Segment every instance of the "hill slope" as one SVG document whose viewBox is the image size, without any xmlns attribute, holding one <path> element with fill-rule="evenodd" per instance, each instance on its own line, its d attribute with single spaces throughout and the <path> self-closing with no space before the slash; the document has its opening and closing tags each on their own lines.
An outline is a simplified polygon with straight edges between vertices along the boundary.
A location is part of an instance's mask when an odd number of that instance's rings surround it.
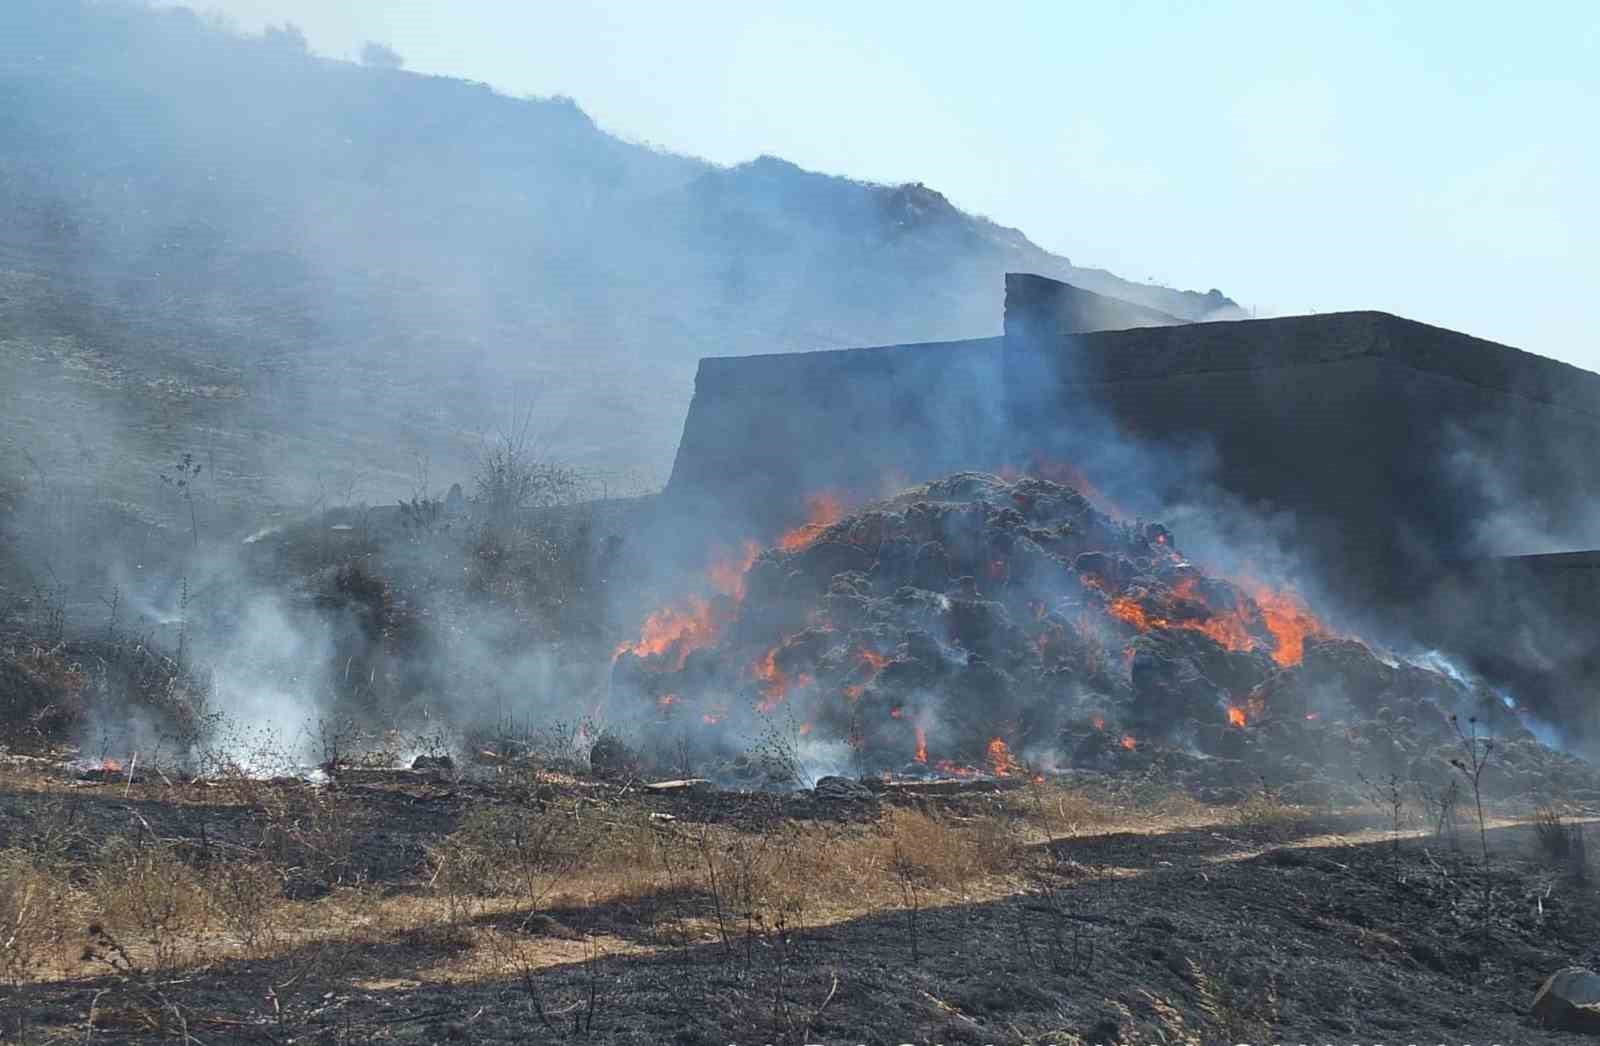
<svg viewBox="0 0 1600 1046">
<path fill-rule="evenodd" d="M 301 502 L 357 481 L 375 498 L 409 488 L 420 456 L 445 483 L 467 469 L 479 436 L 532 404 L 536 427 L 553 452 L 643 486 L 665 479 L 700 356 L 994 334 L 998 329 L 1002 272 L 1030 269 L 1190 319 L 1231 312 L 1228 299 L 1131 283 L 1044 252 L 1020 233 L 965 214 L 923 185 L 885 187 L 811 173 L 774 158 L 726 168 L 629 144 L 603 132 L 569 100 L 511 100 L 479 84 L 320 60 L 285 37 L 236 38 L 189 12 L 83 0 L 16 0 L 0 19 L 0 417 L 0 470 L 68 471 L 129 504 L 143 501 L 156 465 L 202 448 L 217 470 L 216 497 L 251 505 Z"/>
</svg>

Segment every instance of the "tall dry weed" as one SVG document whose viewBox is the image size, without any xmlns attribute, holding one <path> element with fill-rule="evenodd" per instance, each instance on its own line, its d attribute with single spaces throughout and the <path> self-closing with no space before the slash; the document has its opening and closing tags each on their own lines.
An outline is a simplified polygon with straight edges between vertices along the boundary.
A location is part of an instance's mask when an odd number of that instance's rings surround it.
<svg viewBox="0 0 1600 1046">
<path fill-rule="evenodd" d="M 61 922 L 61 914 L 70 908 L 70 885 L 41 866 L 33 854 L 17 850 L 0 851 L 0 981 L 14 985 L 30 979 L 55 959 L 62 958 L 70 935 Z"/>
</svg>

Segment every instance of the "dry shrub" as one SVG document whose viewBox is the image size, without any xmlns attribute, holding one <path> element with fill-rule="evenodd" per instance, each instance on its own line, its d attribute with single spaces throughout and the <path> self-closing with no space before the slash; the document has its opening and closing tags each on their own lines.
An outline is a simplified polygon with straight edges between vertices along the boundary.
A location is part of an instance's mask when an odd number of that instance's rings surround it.
<svg viewBox="0 0 1600 1046">
<path fill-rule="evenodd" d="M 747 917 L 766 910 L 795 914 L 803 909 L 817 882 L 807 874 L 805 858 L 809 849 L 803 832 L 796 825 L 779 823 L 760 831 L 728 831 L 702 834 L 700 845 L 704 873 L 708 886 L 712 883 L 725 912 Z"/>
<path fill-rule="evenodd" d="M 889 863 L 895 863 L 901 872 L 930 885 L 953 888 L 990 875 L 1011 871 L 1017 867 L 1020 841 L 1015 822 L 1006 817 L 988 816 L 959 819 L 935 812 L 929 813 L 911 809 L 894 808 L 884 818 L 885 841 L 890 847 Z"/>
<path fill-rule="evenodd" d="M 1024 790 L 1013 793 L 1007 798 L 1007 808 L 1027 822 L 1029 826 L 1051 839 L 1126 825 L 1137 817 L 1129 807 L 1116 803 L 1110 796 L 1078 787 L 1068 787 L 1058 783 L 1036 782 Z M 1167 801 L 1163 800 L 1138 813 L 1147 816 L 1165 812 Z"/>
<path fill-rule="evenodd" d="M 493 807 L 469 812 L 456 831 L 428 850 L 428 860 L 433 870 L 431 881 L 450 904 L 453 921 L 470 914 L 473 898 L 509 897 L 531 909 L 538 907 L 557 885 L 580 869 L 593 864 L 609 845 L 617 857 L 613 826 L 574 807 L 551 807 L 544 810 Z"/>
<path fill-rule="evenodd" d="M 267 787 L 256 793 L 262 820 L 257 850 L 286 878 L 329 887 L 351 881 L 357 877 L 358 844 L 372 813 L 330 791 L 296 785 Z"/>
<path fill-rule="evenodd" d="M 578 549 L 565 535 L 528 526 L 505 528 L 484 525 L 468 543 L 465 591 L 535 626 L 541 635 L 554 636 L 560 631 L 564 609 L 577 597 L 578 571 L 585 564 L 586 550 Z"/>
<path fill-rule="evenodd" d="M 246 861 L 224 861 L 212 865 L 205 870 L 204 883 L 219 920 L 248 955 L 266 955 L 278 942 L 279 932 L 276 917 L 281 906 L 282 879 L 275 869 L 261 863 Z"/>
<path fill-rule="evenodd" d="M 21 651 L 0 653 L 0 742 L 15 750 L 32 750 L 63 736 L 85 719 L 88 707 L 84 692 L 89 680 L 78 665 L 68 660 L 61 648 L 31 647 Z"/>
<path fill-rule="evenodd" d="M 1230 809 L 1230 816 L 1234 823 L 1243 826 L 1257 826 L 1280 823 L 1304 814 L 1303 810 L 1280 799 L 1268 789 L 1263 787 L 1248 794 L 1245 799 Z"/>
<path fill-rule="evenodd" d="M 1564 861 L 1570 857 L 1572 846 L 1572 837 L 1568 826 L 1557 809 L 1550 804 L 1540 804 L 1535 810 L 1533 824 L 1539 849 L 1546 858 L 1553 861 Z"/>
<path fill-rule="evenodd" d="M 42 868 L 33 854 L 17 850 L 0 850 L 0 981 L 17 985 L 33 976 L 55 956 L 59 957 L 66 944 L 67 936 L 59 915 L 68 908 L 70 889 L 66 883 Z"/>
<path fill-rule="evenodd" d="M 168 847 L 157 843 L 144 844 L 116 836 L 107 842 L 98 855 L 90 886 L 94 902 L 105 924 L 115 931 L 117 939 L 142 948 L 145 959 L 155 969 L 169 969 L 201 953 L 204 929 L 210 921 L 212 902 L 204 880 L 196 871 L 176 857 Z"/>
</svg>

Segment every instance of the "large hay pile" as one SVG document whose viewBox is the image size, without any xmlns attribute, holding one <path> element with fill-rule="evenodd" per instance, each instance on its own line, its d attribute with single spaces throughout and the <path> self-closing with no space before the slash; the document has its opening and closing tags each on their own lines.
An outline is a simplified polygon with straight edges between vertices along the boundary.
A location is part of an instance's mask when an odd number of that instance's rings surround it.
<svg viewBox="0 0 1600 1046">
<path fill-rule="evenodd" d="M 1006 773 L 1051 769 L 1159 774 L 1215 800 L 1264 787 L 1297 799 L 1339 798 L 1391 777 L 1443 790 L 1476 737 L 1495 740 L 1484 790 L 1497 796 L 1554 792 L 1577 798 L 1600 787 L 1592 767 L 1539 743 L 1510 699 L 1432 659 L 1406 660 L 1337 634 L 1285 589 L 1212 577 L 1185 558 L 1166 526 L 1113 520 L 1071 487 L 1045 480 L 962 473 L 919 486 L 841 519 L 830 511 L 766 549 L 711 568 L 712 594 L 658 611 L 637 640 L 620 648 L 613 674 L 613 698 L 651 704 L 664 722 L 728 747 L 779 722 L 793 723 L 798 746 L 811 752 L 844 751 L 852 769 L 875 773 Z"/>
</svg>

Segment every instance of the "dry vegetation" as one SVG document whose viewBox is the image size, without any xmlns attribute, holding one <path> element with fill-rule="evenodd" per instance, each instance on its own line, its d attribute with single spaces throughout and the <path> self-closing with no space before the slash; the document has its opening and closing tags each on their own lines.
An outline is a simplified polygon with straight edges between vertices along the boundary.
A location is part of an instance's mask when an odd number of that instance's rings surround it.
<svg viewBox="0 0 1600 1046">
<path fill-rule="evenodd" d="M 440 575 L 465 579 L 447 607 L 463 621 L 488 610 L 518 622 L 508 641 L 563 637 L 610 650 L 576 569 L 594 550 L 560 545 L 561 530 L 517 523 L 519 508 L 562 501 L 569 476 L 534 473 L 501 499 L 514 507 L 450 532 L 442 502 L 419 496 L 393 514 L 387 537 L 370 517 L 349 532 L 358 549 L 331 548 L 328 524 L 286 537 L 273 569 L 301 579 L 319 609 L 360 624 L 341 638 L 334 711 L 320 739 L 331 780 L 262 777 L 260 767 L 297 765 L 287 753 L 251 750 L 208 713 L 206 684 L 177 644 L 169 656 L 123 626 L 113 598 L 104 627 L 69 637 L 58 600 L 42 592 L 24 614 L 26 629 L 0 647 L 0 1042 L 297 1042 L 975 1042 L 1386 1041 L 1529 1041 L 1526 1001 L 1544 974 L 1587 957 L 1599 923 L 1579 807 L 1491 810 L 1480 832 L 1473 772 L 1490 751 L 1464 734 L 1459 778 L 1433 790 L 1394 777 L 1369 784 L 1370 809 L 1356 813 L 1289 806 L 1263 787 L 1235 806 L 1202 806 L 1155 773 L 1048 779 L 938 794 L 936 785 L 828 801 L 815 795 L 647 789 L 630 768 L 599 781 L 578 771 L 580 724 L 383 745 L 373 735 L 405 709 L 420 640 L 416 596 Z M 136 707 L 186 758 L 84 772 L 96 713 Z M 494 758 L 472 769 L 399 770 L 383 752 L 483 752 Z M 776 731 L 751 756 L 800 780 L 796 753 Z M 58 744 L 68 736 L 87 743 L 73 767 Z M 475 501 L 497 502 L 486 479 Z"/>
<path fill-rule="evenodd" d="M 1028 1041 L 1093 1042 L 1115 1035 L 1244 1040 L 1270 1033 L 1358 1034 L 1376 1004 L 1397 1019 L 1366 1033 L 1464 1034 L 1463 1018 L 1526 1042 L 1522 997 L 1549 967 L 1581 952 L 1597 924 L 1576 820 L 1551 806 L 1525 828 L 1491 823 L 1492 862 L 1437 840 L 1419 810 L 1406 810 L 1407 825 L 1281 806 L 1265 795 L 1240 808 L 1210 809 L 1151 785 L 1113 789 L 1050 781 L 1010 789 L 827 804 L 806 796 L 653 791 L 537 770 L 475 783 L 452 772 L 350 771 L 323 786 L 288 780 L 67 779 L 49 761 L 9 758 L 0 791 L 0 971 L 5 1041 L 525 1041 L 527 1035 L 595 1041 Z M 1440 990 L 1474 992 L 1472 1009 L 1441 1005 Z M 1332 972 L 1358 954 L 1378 965 Z"/>
</svg>

